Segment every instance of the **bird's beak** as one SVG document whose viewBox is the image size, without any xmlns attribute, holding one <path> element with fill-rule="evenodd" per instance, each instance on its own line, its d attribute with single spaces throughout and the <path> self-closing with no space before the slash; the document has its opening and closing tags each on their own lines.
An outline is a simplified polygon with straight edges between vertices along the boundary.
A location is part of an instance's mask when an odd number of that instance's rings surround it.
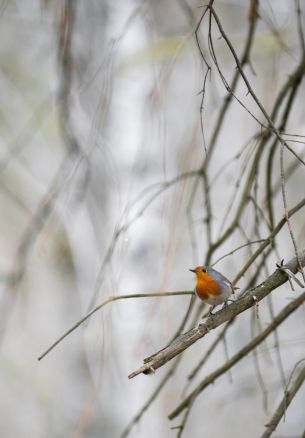
<svg viewBox="0 0 305 438">
<path fill-rule="evenodd" d="M 193 269 L 190 269 L 188 270 L 194 273 L 197 272 Z"/>
</svg>

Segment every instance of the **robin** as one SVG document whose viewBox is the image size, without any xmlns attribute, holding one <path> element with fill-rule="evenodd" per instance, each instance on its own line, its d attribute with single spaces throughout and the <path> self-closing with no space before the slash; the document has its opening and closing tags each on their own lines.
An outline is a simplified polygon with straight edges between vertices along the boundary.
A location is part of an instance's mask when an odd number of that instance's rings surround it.
<svg viewBox="0 0 305 438">
<path fill-rule="evenodd" d="M 198 297 L 206 303 L 212 306 L 210 314 L 215 307 L 223 303 L 227 303 L 228 299 L 232 293 L 234 294 L 235 287 L 233 285 L 226 277 L 216 270 L 212 268 L 208 267 L 199 266 L 194 269 L 190 269 L 190 271 L 195 273 L 197 280 L 195 288 L 195 291 Z"/>
</svg>

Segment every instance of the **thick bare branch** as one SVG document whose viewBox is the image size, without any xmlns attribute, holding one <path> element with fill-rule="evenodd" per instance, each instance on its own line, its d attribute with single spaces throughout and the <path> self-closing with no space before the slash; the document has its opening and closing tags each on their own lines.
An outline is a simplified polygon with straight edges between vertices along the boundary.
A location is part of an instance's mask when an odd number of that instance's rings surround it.
<svg viewBox="0 0 305 438">
<path fill-rule="evenodd" d="M 187 396 L 169 416 L 169 419 L 173 419 L 177 416 L 192 403 L 197 396 L 208 386 L 213 383 L 216 379 L 228 371 L 251 351 L 253 350 L 265 339 L 290 315 L 305 302 L 305 292 L 288 304 L 272 321 L 259 335 L 254 338 L 244 347 L 233 356 L 222 366 L 217 369 L 209 375 Z"/>
<path fill-rule="evenodd" d="M 230 320 L 239 314 L 252 307 L 264 298 L 271 292 L 283 284 L 288 280 L 288 276 L 278 268 L 273 274 L 262 283 L 256 287 L 250 290 L 236 301 L 230 305 L 224 308 L 208 318 L 206 322 L 192 329 L 180 336 L 172 343 L 148 358 L 144 359 L 144 365 L 133 372 L 128 376 L 130 379 L 142 373 L 149 374 L 159 368 L 191 346 L 195 342 L 203 337 L 208 333 L 225 322 Z M 295 274 L 298 270 L 299 263 L 297 258 L 293 258 L 285 266 Z M 300 260 L 303 265 L 305 264 L 305 250 L 300 255 Z"/>
</svg>

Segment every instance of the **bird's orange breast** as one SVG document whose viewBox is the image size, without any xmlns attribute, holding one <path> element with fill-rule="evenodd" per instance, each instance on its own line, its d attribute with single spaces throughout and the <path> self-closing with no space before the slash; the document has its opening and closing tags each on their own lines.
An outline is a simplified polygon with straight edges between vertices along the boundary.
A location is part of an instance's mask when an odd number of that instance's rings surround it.
<svg viewBox="0 0 305 438">
<path fill-rule="evenodd" d="M 200 298 L 204 300 L 204 299 L 208 299 L 211 295 L 216 296 L 221 295 L 222 292 L 219 283 L 216 281 L 210 276 L 205 274 L 204 278 L 201 278 L 197 280 L 196 287 L 196 291 Z"/>
</svg>

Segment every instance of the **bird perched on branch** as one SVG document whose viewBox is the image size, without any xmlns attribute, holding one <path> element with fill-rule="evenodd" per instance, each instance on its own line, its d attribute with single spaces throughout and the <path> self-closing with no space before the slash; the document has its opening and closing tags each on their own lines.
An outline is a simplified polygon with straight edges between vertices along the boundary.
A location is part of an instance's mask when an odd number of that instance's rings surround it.
<svg viewBox="0 0 305 438">
<path fill-rule="evenodd" d="M 230 296 L 234 291 L 236 289 L 230 281 L 223 275 L 217 271 L 212 268 L 208 267 L 199 266 L 194 269 L 190 269 L 190 271 L 195 273 L 197 280 L 195 288 L 195 291 L 198 297 L 206 303 L 212 306 L 210 313 L 211 313 L 215 306 L 227 302 Z"/>
</svg>

